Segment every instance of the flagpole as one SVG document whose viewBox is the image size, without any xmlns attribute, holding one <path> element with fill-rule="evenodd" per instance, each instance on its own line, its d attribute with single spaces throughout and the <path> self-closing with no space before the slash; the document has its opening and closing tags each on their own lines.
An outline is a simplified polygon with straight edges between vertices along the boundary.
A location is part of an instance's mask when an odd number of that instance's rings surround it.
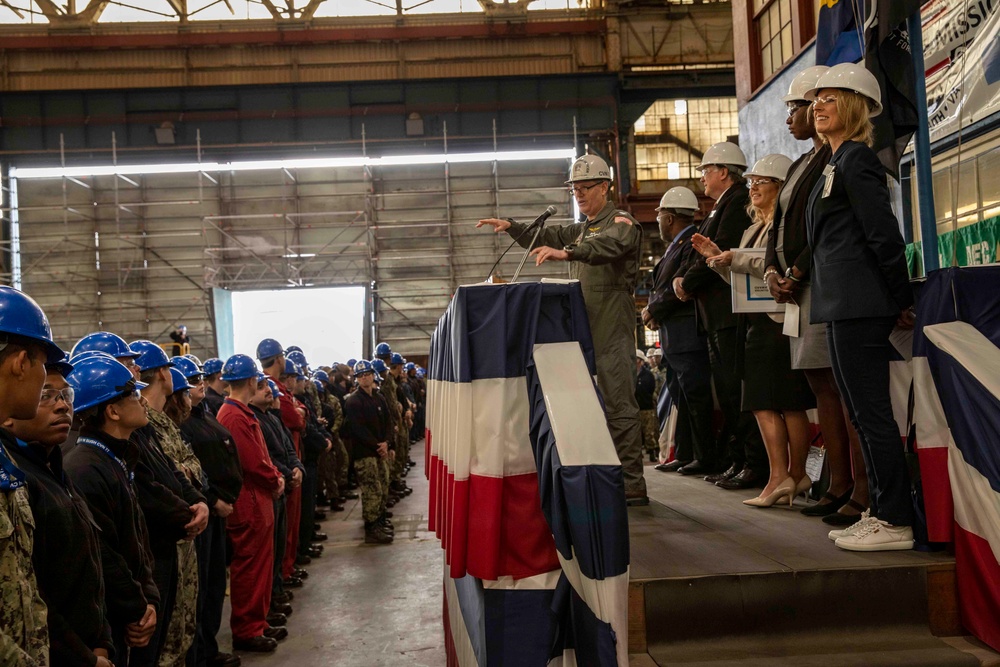
<svg viewBox="0 0 1000 667">
<path fill-rule="evenodd" d="M 925 78 L 925 66 L 922 39 L 921 13 L 919 9 L 907 19 L 907 29 L 914 68 L 915 90 L 918 113 L 918 127 L 915 137 L 915 161 L 918 183 L 918 206 L 920 222 L 924 276 L 940 268 L 930 149 L 929 123 L 927 109 L 927 98 Z"/>
</svg>

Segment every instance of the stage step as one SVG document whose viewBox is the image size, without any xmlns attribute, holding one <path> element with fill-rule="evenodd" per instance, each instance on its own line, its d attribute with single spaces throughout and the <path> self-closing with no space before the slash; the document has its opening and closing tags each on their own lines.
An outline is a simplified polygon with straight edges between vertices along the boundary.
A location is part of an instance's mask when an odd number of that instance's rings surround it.
<svg viewBox="0 0 1000 667">
<path fill-rule="evenodd" d="M 912 667 L 978 667 L 979 661 L 934 637 L 928 627 L 926 574 L 922 567 L 888 567 L 876 569 L 821 570 L 806 572 L 785 572 L 648 581 L 644 586 L 647 652 L 658 665 L 685 665 L 701 667 L 720 667 L 758 665 L 809 667 L 887 667 L 901 665 Z"/>
<path fill-rule="evenodd" d="M 954 558 L 945 553 L 893 552 L 863 554 L 841 551 L 826 536 L 829 526 L 795 511 L 806 504 L 798 499 L 794 508 L 755 509 L 742 505 L 741 499 L 755 495 L 757 490 L 727 492 L 694 478 L 654 472 L 645 468 L 651 503 L 648 507 L 630 509 L 631 578 L 629 616 L 629 648 L 638 665 L 705 667 L 748 666 L 788 667 L 979 666 L 980 660 L 949 645 L 938 637 L 965 635 L 957 614 Z"/>
</svg>

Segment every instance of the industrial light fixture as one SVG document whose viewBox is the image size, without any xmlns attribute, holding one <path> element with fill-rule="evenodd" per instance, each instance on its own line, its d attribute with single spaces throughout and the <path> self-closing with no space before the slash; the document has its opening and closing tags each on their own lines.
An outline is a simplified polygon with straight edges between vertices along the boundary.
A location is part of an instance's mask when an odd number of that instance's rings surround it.
<svg viewBox="0 0 1000 667">
<path fill-rule="evenodd" d="M 339 168 L 445 164 L 485 162 L 530 161 L 558 159 L 572 160 L 576 157 L 574 149 L 562 149 L 407 155 L 391 155 L 380 157 L 357 157 L 243 161 L 221 163 L 211 162 L 162 164 L 72 166 L 68 167 L 10 168 L 10 179 L 76 178 L 97 176 L 124 175 L 198 173 L 213 173 L 229 171 L 242 171 L 320 168 Z"/>
<path fill-rule="evenodd" d="M 173 123 L 169 121 L 165 121 L 158 127 L 154 129 L 156 143 L 160 145 L 175 145 L 176 137 L 175 127 Z"/>
</svg>

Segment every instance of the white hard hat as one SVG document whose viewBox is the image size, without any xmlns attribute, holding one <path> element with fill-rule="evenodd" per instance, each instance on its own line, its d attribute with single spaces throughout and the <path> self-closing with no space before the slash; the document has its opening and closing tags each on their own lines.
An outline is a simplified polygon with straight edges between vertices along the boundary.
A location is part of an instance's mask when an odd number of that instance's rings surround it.
<svg viewBox="0 0 1000 667">
<path fill-rule="evenodd" d="M 792 163 L 791 159 L 781 154 L 770 154 L 763 157 L 756 162 L 751 170 L 744 175 L 747 177 L 755 176 L 776 179 L 780 181 L 786 180 L 788 171 Z"/>
<path fill-rule="evenodd" d="M 647 357 L 656 356 L 662 356 L 662 350 L 658 348 L 652 347 L 646 351 Z"/>
<path fill-rule="evenodd" d="M 637 359 L 644 361 L 642 362 L 647 362 L 648 360 L 645 354 L 642 350 L 636 349 L 636 355 Z"/>
<path fill-rule="evenodd" d="M 747 160 L 742 150 L 735 144 L 731 142 L 719 142 L 711 146 L 704 154 L 701 163 L 696 169 L 700 171 L 706 167 L 712 165 L 730 165 L 747 168 Z"/>
<path fill-rule="evenodd" d="M 664 193 L 656 210 L 659 211 L 666 209 L 677 209 L 690 211 L 692 213 L 699 210 L 700 206 L 697 197 L 693 191 L 686 187 L 682 186 L 676 186 Z"/>
<path fill-rule="evenodd" d="M 805 93 L 805 97 L 809 100 L 814 100 L 820 90 L 827 88 L 844 89 L 857 93 L 867 98 L 870 103 L 869 117 L 876 117 L 882 112 L 881 91 L 877 80 L 873 74 L 861 65 L 850 63 L 842 63 L 832 67 L 818 79 L 814 87 Z"/>
<path fill-rule="evenodd" d="M 593 155 L 584 155 L 579 158 L 573 163 L 570 173 L 570 179 L 565 182 L 567 184 L 584 181 L 598 180 L 611 181 L 610 169 L 607 163 L 600 157 Z"/>
<path fill-rule="evenodd" d="M 790 84 L 788 93 L 783 99 L 784 102 L 804 101 L 811 101 L 804 95 L 809 91 L 815 89 L 817 80 L 829 70 L 827 66 L 818 65 L 809 67 L 799 73 L 795 76 Z"/>
</svg>

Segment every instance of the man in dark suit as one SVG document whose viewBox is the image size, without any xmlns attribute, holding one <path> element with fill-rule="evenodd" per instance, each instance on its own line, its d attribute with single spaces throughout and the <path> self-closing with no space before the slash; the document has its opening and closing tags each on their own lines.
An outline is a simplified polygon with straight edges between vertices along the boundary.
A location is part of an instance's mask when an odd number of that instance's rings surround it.
<svg viewBox="0 0 1000 667">
<path fill-rule="evenodd" d="M 741 387 L 738 369 L 739 349 L 742 345 L 738 335 L 737 316 L 733 313 L 730 288 L 718 274 L 708 267 L 703 257 L 698 256 L 683 275 L 673 278 L 673 292 L 681 301 L 695 300 L 699 328 L 707 334 L 711 372 L 724 421 L 717 451 L 706 453 L 707 460 L 697 459 L 678 470 L 683 474 L 706 474 L 722 488 L 748 488 L 767 479 L 768 465 L 762 439 L 752 415 L 741 411 Z M 746 209 L 748 195 L 742 176 L 747 164 L 745 156 L 738 146 L 729 142 L 719 142 L 706 151 L 698 168 L 706 195 L 716 200 L 715 206 L 703 222 L 698 232 L 714 241 L 723 251 L 739 246 L 743 232 L 752 224 Z M 727 471 L 715 475 L 717 465 L 727 461 L 731 464 Z"/>
<path fill-rule="evenodd" d="M 664 194 L 657 210 L 657 219 L 661 238 L 669 244 L 663 256 L 654 269 L 654 281 L 648 305 L 641 315 L 647 328 L 658 329 L 667 371 L 667 389 L 678 408 L 674 461 L 656 466 L 657 470 L 665 472 L 676 471 L 696 461 L 708 461 L 712 458 L 711 427 L 713 407 L 711 388 L 711 371 L 706 336 L 698 330 L 694 301 L 681 301 L 673 292 L 673 279 L 684 274 L 698 256 L 689 240 L 696 230 L 693 217 L 699 206 L 697 196 L 686 187 L 675 187 Z"/>
</svg>

